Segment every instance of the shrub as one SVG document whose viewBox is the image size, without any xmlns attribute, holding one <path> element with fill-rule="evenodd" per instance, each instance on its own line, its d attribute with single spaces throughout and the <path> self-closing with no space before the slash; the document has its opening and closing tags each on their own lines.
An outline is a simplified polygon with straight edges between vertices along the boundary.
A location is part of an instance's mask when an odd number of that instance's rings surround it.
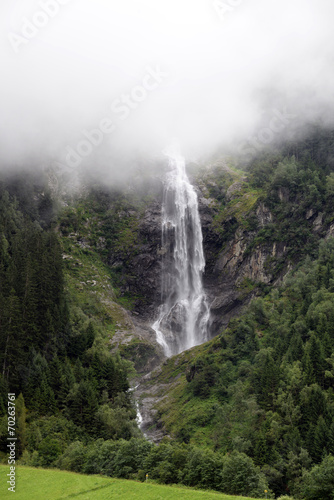
<svg viewBox="0 0 334 500">
<path fill-rule="evenodd" d="M 301 486 L 302 497 L 308 500 L 333 500 L 334 496 L 333 494 L 334 490 L 334 457 L 330 455 L 325 457 L 321 463 L 315 466 L 308 472 L 304 473 Z"/>
<path fill-rule="evenodd" d="M 268 489 L 264 474 L 261 473 L 259 468 L 254 463 L 252 459 L 243 453 L 240 453 L 235 451 L 224 457 L 222 470 L 221 473 L 221 479 L 220 490 L 227 494 L 238 495 L 251 496 L 263 498 L 265 495 L 264 491 Z"/>
<path fill-rule="evenodd" d="M 65 451 L 61 457 L 60 456 L 55 465 L 61 469 L 77 472 L 82 472 L 83 468 L 86 458 L 86 449 L 84 445 L 79 441 L 77 441 L 72 443 Z"/>
<path fill-rule="evenodd" d="M 183 482 L 188 486 L 196 486 L 207 489 L 219 489 L 220 477 L 220 472 L 222 464 L 220 455 L 209 450 L 204 450 L 197 448 L 192 449 L 190 448 L 188 453 L 187 462 L 184 471 L 184 478 Z"/>
</svg>

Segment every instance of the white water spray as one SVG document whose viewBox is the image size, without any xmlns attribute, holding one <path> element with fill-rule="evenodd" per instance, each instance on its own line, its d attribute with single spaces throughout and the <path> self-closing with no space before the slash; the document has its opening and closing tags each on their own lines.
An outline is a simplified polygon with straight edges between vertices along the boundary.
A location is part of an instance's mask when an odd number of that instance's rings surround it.
<svg viewBox="0 0 334 500">
<path fill-rule="evenodd" d="M 175 147 L 165 152 L 169 158 L 169 170 L 166 176 L 164 190 L 162 212 L 162 304 L 159 311 L 159 317 L 152 327 L 156 332 L 157 342 L 163 346 L 166 356 L 171 356 L 204 342 L 208 339 L 208 324 L 210 313 L 206 295 L 203 289 L 202 276 L 205 266 L 205 261 L 202 242 L 202 233 L 198 207 L 197 195 L 187 176 L 185 166 L 185 160 Z"/>
</svg>

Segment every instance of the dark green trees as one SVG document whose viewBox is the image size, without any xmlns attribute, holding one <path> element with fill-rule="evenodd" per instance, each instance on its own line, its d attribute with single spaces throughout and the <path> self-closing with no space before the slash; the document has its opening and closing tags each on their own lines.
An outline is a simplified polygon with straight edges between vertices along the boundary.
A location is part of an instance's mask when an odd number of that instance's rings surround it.
<svg viewBox="0 0 334 500">
<path fill-rule="evenodd" d="M 42 203 L 32 188 L 31 199 L 27 204 L 27 191 L 14 184 L 10 188 L 23 198 L 22 206 L 25 213 L 19 212 L 19 203 L 7 191 L 3 190 L 0 181 L 0 417 L 5 416 L 7 409 L 7 391 L 23 394 L 24 404 L 19 398 L 21 435 L 18 450 L 20 455 L 25 447 L 24 415 L 27 408 L 30 421 L 42 422 L 41 418 L 55 416 L 62 419 L 65 415 L 85 436 L 99 436 L 98 409 L 112 402 L 117 412 L 117 404 L 126 409 L 122 416 L 124 425 L 117 436 L 130 438 L 136 431 L 133 424 L 136 414 L 131 405 L 131 398 L 126 392 L 129 388 L 125 363 L 119 357 L 111 355 L 107 350 L 99 355 L 93 347 L 96 335 L 93 321 L 72 332 L 70 318 L 70 312 L 64 285 L 62 250 L 56 232 L 46 222 L 52 212 L 51 199 L 42 197 Z M 45 458 L 35 464 L 49 465 L 63 450 L 55 438 L 36 451 Z M 124 401 L 116 403 L 119 394 L 124 395 Z M 48 458 L 46 451 L 48 446 L 54 450 Z M 6 451 L 5 444 L 1 442 L 2 449 Z"/>
</svg>

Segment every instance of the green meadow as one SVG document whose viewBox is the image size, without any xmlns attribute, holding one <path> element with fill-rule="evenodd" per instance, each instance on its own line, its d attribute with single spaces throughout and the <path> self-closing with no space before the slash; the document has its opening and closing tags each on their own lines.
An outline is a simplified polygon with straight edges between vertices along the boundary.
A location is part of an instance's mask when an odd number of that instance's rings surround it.
<svg viewBox="0 0 334 500">
<path fill-rule="evenodd" d="M 9 471 L 8 466 L 0 465 L 0 496 L 2 500 L 13 498 L 17 500 L 65 500 L 74 498 L 80 500 L 102 500 L 123 499 L 130 500 L 134 499 L 143 500 L 168 500 L 181 499 L 208 500 L 212 499 L 219 500 L 245 500 L 245 497 L 238 497 L 207 491 L 200 491 L 172 486 L 166 486 L 150 483 L 143 483 L 127 480 L 122 480 L 93 475 L 90 476 L 52 469 L 47 470 L 28 467 L 17 467 L 16 490 L 15 495 L 7 490 L 7 475 Z"/>
</svg>

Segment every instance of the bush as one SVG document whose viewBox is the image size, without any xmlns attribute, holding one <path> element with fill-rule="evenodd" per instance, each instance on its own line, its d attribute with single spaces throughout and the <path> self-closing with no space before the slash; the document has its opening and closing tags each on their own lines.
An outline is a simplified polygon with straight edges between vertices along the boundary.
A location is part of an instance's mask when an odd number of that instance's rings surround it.
<svg viewBox="0 0 334 500">
<path fill-rule="evenodd" d="M 187 452 L 183 447 L 174 446 L 168 443 L 163 443 L 158 446 L 152 448 L 144 461 L 144 468 L 149 474 L 150 478 L 158 480 L 158 482 L 165 484 L 177 483 L 179 475 L 183 469 L 186 460 Z"/>
<path fill-rule="evenodd" d="M 221 483 L 219 489 L 225 493 L 236 495 L 251 496 L 263 498 L 265 495 L 265 490 L 268 490 L 268 486 L 266 482 L 265 477 L 255 465 L 252 459 L 243 453 L 240 453 L 235 451 L 228 455 L 225 456 L 223 462 L 223 467 L 221 473 Z"/>
<path fill-rule="evenodd" d="M 57 460 L 56 465 L 58 468 L 71 471 L 78 472 L 82 472 L 83 468 L 86 458 L 86 449 L 84 445 L 79 441 L 77 441 L 72 443 L 65 451 L 61 457 Z"/>
<path fill-rule="evenodd" d="M 53 438 L 51 436 L 42 440 L 40 444 L 38 449 L 39 459 L 39 466 L 46 467 L 53 466 L 58 457 L 62 454 L 62 444 L 61 440 Z"/>
<path fill-rule="evenodd" d="M 122 439 L 117 441 L 108 440 L 108 441 L 99 440 L 87 448 L 86 460 L 83 472 L 87 474 L 97 474 L 101 473 L 108 476 L 128 479 L 136 476 L 139 470 L 145 470 L 144 461 L 153 446 L 151 443 L 144 439 L 139 439 L 133 438 L 128 441 Z"/>
<path fill-rule="evenodd" d="M 333 500 L 334 496 L 334 457 L 330 455 L 323 459 L 323 460 L 320 464 L 315 466 L 308 472 L 304 473 L 301 486 L 301 496 L 307 500 Z"/>
<path fill-rule="evenodd" d="M 209 450 L 204 450 L 197 448 L 192 449 L 190 448 L 188 453 L 187 462 L 184 471 L 184 484 L 188 486 L 196 486 L 207 489 L 219 489 L 220 479 L 220 472 L 222 465 L 222 461 L 220 455 Z"/>
</svg>

